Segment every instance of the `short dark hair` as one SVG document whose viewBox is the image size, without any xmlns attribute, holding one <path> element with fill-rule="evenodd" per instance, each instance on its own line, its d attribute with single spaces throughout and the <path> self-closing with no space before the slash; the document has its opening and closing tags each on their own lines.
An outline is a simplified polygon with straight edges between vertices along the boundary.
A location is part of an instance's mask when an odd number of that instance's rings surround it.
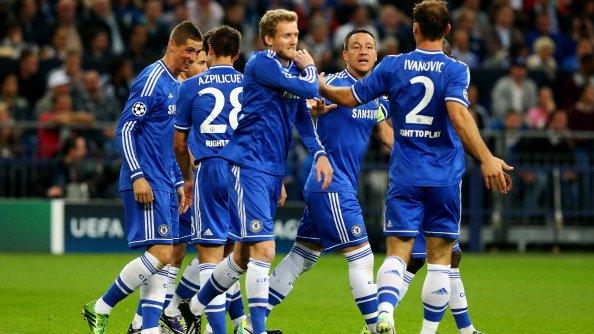
<svg viewBox="0 0 594 334">
<path fill-rule="evenodd" d="M 205 49 L 207 53 L 209 48 L 212 48 L 217 56 L 229 56 L 234 57 L 239 53 L 241 41 L 241 35 L 238 30 L 226 25 L 209 30 L 210 35 L 205 38 L 204 44 L 208 45 Z"/>
<path fill-rule="evenodd" d="M 438 40 L 445 35 L 450 16 L 448 11 L 446 2 L 442 0 L 425 0 L 415 5 L 413 12 L 413 19 L 419 26 L 423 37 L 432 41 Z"/>
<path fill-rule="evenodd" d="M 184 21 L 179 24 L 173 28 L 172 32 L 171 32 L 169 40 L 175 41 L 173 42 L 178 46 L 186 43 L 189 38 L 196 41 L 202 41 L 203 37 L 201 32 L 198 27 L 189 21 Z"/>
<path fill-rule="evenodd" d="M 355 34 L 360 33 L 364 33 L 369 35 L 373 38 L 374 42 L 374 44 L 376 40 L 374 35 L 373 34 L 373 33 L 366 29 L 361 28 L 357 28 L 349 32 L 345 37 L 343 43 L 343 49 L 345 52 L 348 48 L 348 43 L 350 38 Z"/>
</svg>

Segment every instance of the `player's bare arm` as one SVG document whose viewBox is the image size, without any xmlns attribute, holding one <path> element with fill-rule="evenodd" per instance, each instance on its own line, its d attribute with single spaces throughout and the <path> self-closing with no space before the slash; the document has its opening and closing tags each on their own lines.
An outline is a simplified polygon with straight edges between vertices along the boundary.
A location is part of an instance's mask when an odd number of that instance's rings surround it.
<svg viewBox="0 0 594 334">
<path fill-rule="evenodd" d="M 459 103 L 447 101 L 446 105 L 449 116 L 467 152 L 477 159 L 481 165 L 481 169 L 487 189 L 492 189 L 504 194 L 511 190 L 512 185 L 511 179 L 506 172 L 512 171 L 513 167 L 508 165 L 505 161 L 493 156 L 481 137 L 477 126 L 468 109 Z"/>
<path fill-rule="evenodd" d="M 350 107 L 355 107 L 359 105 L 358 101 L 355 98 L 350 87 L 336 87 L 326 84 L 325 79 L 325 74 L 320 72 L 319 77 L 319 83 L 320 81 L 319 91 L 322 96 L 338 104 Z"/>
<path fill-rule="evenodd" d="M 184 206 L 189 207 L 191 203 L 192 198 L 191 197 L 193 186 L 193 173 L 190 153 L 188 147 L 188 140 L 189 132 L 177 131 L 176 129 L 174 136 L 174 151 L 176 159 L 180 167 L 184 181 L 184 185 L 183 189 L 185 193 L 185 201 Z"/>
<path fill-rule="evenodd" d="M 394 132 L 392 127 L 387 120 L 378 123 L 374 130 L 374 135 L 377 139 L 381 141 L 383 145 L 384 145 L 391 150 L 394 144 Z"/>
</svg>

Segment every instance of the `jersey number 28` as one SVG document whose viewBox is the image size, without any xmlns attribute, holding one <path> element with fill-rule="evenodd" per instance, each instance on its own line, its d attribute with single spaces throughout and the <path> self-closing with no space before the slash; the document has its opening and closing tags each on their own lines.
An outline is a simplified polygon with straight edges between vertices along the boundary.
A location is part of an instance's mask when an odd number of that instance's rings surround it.
<svg viewBox="0 0 594 334">
<path fill-rule="evenodd" d="M 211 124 L 221 113 L 225 104 L 225 96 L 219 89 L 212 87 L 208 87 L 198 92 L 199 97 L 205 94 L 211 94 L 215 99 L 215 104 L 212 111 L 204 121 L 200 124 L 200 132 L 213 134 L 220 133 L 225 133 L 227 129 L 227 124 Z M 241 104 L 239 100 L 239 94 L 242 93 L 243 87 L 237 87 L 231 91 L 229 95 L 229 101 L 233 107 L 229 114 L 229 124 L 234 131 L 238 125 L 238 115 L 241 109 Z"/>
</svg>

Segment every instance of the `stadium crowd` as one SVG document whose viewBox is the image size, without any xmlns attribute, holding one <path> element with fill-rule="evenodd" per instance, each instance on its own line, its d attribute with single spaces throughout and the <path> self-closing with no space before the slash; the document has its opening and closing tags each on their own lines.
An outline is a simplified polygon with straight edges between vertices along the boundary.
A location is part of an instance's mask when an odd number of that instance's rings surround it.
<svg viewBox="0 0 594 334">
<path fill-rule="evenodd" d="M 299 14 L 300 46 L 309 50 L 321 72 L 331 73 L 341 70 L 340 54 L 344 37 L 352 29 L 362 27 L 374 33 L 378 39 L 379 57 L 412 51 L 414 47 L 411 13 L 414 1 L 348 0 L 267 0 L 251 1 L 229 0 L 84 0 L 1 0 L 0 5 L 0 161 L 0 180 L 7 183 L 13 176 L 9 167 L 24 161 L 33 167 L 35 178 L 16 196 L 81 197 L 117 197 L 116 186 L 120 162 L 114 139 L 114 125 L 129 94 L 129 84 L 138 72 L 158 58 L 173 26 L 185 20 L 191 20 L 203 31 L 224 24 L 238 29 L 243 35 L 242 56 L 234 66 L 241 71 L 251 51 L 264 48 L 257 34 L 257 22 L 267 9 L 280 7 L 294 10 Z M 452 15 L 451 56 L 470 65 L 472 84 L 468 92 L 471 108 L 481 129 L 518 133 L 505 138 L 506 149 L 512 156 L 517 153 L 554 154 L 572 163 L 591 152 L 592 140 L 572 140 L 562 135 L 575 131 L 594 131 L 594 0 L 497 0 L 493 1 L 461 0 L 449 2 Z M 307 168 L 301 168 L 307 154 L 296 144 L 291 155 L 292 163 L 286 180 L 296 182 Z M 537 172 L 520 172 L 522 183 L 545 186 L 547 177 Z M 547 134 L 541 138 L 527 140 L 516 130 L 536 130 Z M 577 174 L 568 169 L 562 176 L 567 185 L 574 183 Z M 381 162 L 388 154 L 376 142 L 373 149 Z M 543 192 L 534 185 L 527 206 Z M 569 197 L 578 190 L 569 186 L 566 190 Z"/>
</svg>

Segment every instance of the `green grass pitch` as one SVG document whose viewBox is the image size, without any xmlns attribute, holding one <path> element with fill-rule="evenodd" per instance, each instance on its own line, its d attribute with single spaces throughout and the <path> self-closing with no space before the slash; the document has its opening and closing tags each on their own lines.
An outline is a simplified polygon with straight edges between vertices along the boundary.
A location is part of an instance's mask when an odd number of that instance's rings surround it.
<svg viewBox="0 0 594 334">
<path fill-rule="evenodd" d="M 588 254 L 550 255 L 484 254 L 464 256 L 462 263 L 462 274 L 470 305 L 471 318 L 478 329 L 488 333 L 594 333 L 594 255 Z M 38 333 L 87 333 L 86 324 L 80 315 L 81 305 L 101 295 L 126 262 L 133 258 L 135 254 L 54 256 L 43 254 L 5 254 L 0 254 L 0 334 Z M 285 333 L 356 334 L 364 325 L 350 294 L 345 259 L 339 255 L 325 255 L 319 263 L 298 282 L 292 294 L 272 314 L 268 322 L 269 328 L 282 328 Z M 425 274 L 424 268 L 413 283 L 407 296 L 396 311 L 397 333 L 418 333 L 421 322 L 420 291 Z M 139 294 L 135 293 L 118 305 L 112 314 L 108 333 L 125 333 L 138 301 Z M 440 326 L 439 333 L 457 333 L 452 316 L 448 312 Z M 381 262 L 379 255 L 376 259 L 376 270 Z"/>
</svg>

